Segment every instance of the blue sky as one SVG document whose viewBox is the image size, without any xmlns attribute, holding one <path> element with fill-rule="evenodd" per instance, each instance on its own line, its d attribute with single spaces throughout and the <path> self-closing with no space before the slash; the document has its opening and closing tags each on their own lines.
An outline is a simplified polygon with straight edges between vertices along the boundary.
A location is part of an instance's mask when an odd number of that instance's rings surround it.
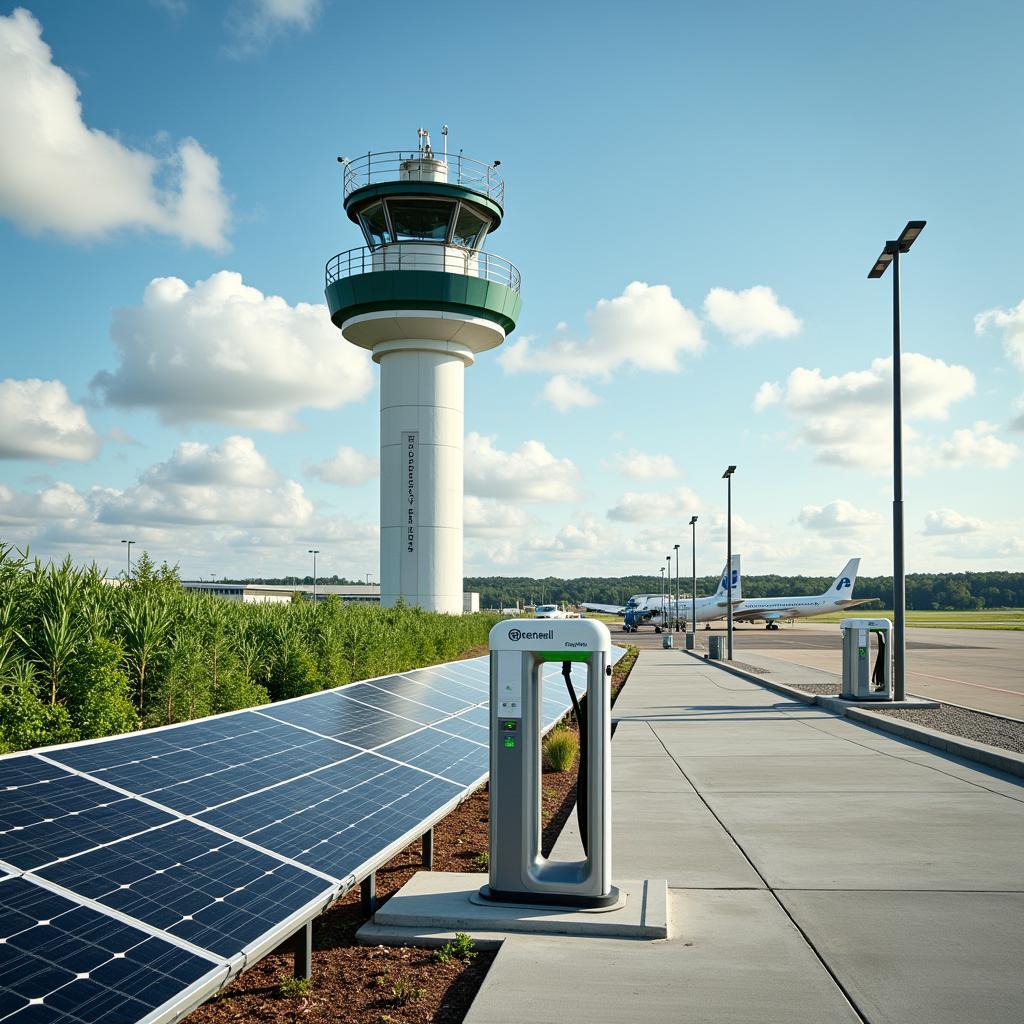
<svg viewBox="0 0 1024 1024">
<path fill-rule="evenodd" d="M 479 159 L 503 161 L 507 219 L 486 244 L 523 271 L 523 313 L 516 333 L 466 372 L 466 574 L 599 575 L 655 571 L 698 513 L 698 572 L 715 572 L 724 560 L 724 466 L 734 462 L 735 545 L 747 571 L 828 574 L 859 553 L 865 574 L 889 571 L 891 282 L 865 279 L 882 243 L 914 217 L 929 224 L 903 265 L 908 561 L 910 571 L 1024 568 L 1024 307 L 1020 34 L 1024 18 L 1016 4 L 821 3 L 421 5 L 351 5 L 329 0 L 0 4 L 0 249 L 3 264 L 0 393 L 0 537 L 41 555 L 120 566 L 126 536 L 193 576 L 303 573 L 316 546 L 324 573 L 377 574 L 377 370 L 326 321 L 322 264 L 362 239 L 341 211 L 339 155 L 414 146 L 420 125 Z"/>
</svg>

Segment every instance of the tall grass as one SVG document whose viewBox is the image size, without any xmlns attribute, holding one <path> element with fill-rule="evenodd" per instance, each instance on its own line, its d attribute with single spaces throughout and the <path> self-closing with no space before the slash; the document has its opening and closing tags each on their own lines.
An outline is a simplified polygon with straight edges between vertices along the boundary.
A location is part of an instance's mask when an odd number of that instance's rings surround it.
<svg viewBox="0 0 1024 1024">
<path fill-rule="evenodd" d="M 403 606 L 388 609 L 358 604 L 344 605 L 334 597 L 320 603 L 244 604 L 183 590 L 173 568 L 155 566 L 145 554 L 138 560 L 133 579 L 111 587 L 96 568 L 79 569 L 70 562 L 44 565 L 0 543 L 0 753 L 172 723 L 292 697 L 370 677 L 449 660 L 484 642 L 498 615 L 447 616 Z"/>
</svg>

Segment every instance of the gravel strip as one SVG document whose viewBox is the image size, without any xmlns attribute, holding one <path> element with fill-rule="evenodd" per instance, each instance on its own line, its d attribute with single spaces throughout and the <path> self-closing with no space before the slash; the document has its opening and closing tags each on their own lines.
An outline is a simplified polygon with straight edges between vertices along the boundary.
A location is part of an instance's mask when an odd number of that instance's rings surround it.
<svg viewBox="0 0 1024 1024">
<path fill-rule="evenodd" d="M 938 709 L 887 709 L 879 707 L 870 710 L 958 737 L 1024 754 L 1024 723 L 1001 718 L 979 712 L 942 704 Z"/>
<path fill-rule="evenodd" d="M 832 683 L 820 683 L 788 682 L 785 684 L 802 691 L 814 694 L 819 694 L 825 696 L 839 696 L 839 691 L 836 685 Z"/>
<path fill-rule="evenodd" d="M 865 709 L 897 718 L 957 737 L 1024 754 L 1024 723 L 987 714 L 940 703 L 940 707 L 935 709 L 905 709 L 873 706 Z M 801 683 L 786 684 L 805 692 L 827 696 L 839 696 L 835 684 L 825 683 Z"/>
</svg>

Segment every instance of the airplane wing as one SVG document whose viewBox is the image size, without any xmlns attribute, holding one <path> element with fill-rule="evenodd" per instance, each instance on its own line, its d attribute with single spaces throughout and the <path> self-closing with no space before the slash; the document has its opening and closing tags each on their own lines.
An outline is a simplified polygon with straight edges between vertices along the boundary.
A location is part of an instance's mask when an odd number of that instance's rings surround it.
<svg viewBox="0 0 1024 1024">
<path fill-rule="evenodd" d="M 615 615 L 623 615 L 626 609 L 621 605 L 609 605 L 589 603 L 582 603 L 580 607 L 588 611 L 592 611 Z"/>
</svg>

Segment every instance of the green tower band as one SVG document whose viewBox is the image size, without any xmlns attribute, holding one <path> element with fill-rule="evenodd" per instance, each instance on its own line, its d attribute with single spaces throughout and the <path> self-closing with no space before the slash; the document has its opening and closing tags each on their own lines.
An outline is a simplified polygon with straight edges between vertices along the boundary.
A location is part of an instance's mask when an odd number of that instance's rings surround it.
<svg viewBox="0 0 1024 1024">
<path fill-rule="evenodd" d="M 380 574 L 382 603 L 389 607 L 400 599 L 426 609 L 457 614 L 463 611 L 463 521 L 464 371 L 480 353 L 499 346 L 515 326 L 520 310 L 520 274 L 510 262 L 483 249 L 484 241 L 503 221 L 504 184 L 497 171 L 498 161 L 487 164 L 460 155 L 434 154 L 427 131 L 420 129 L 418 150 L 374 153 L 352 160 L 339 157 L 344 167 L 344 207 L 349 218 L 360 227 L 367 245 L 336 255 L 326 267 L 326 296 L 332 320 L 347 341 L 369 350 L 381 368 L 380 483 Z"/>
</svg>

